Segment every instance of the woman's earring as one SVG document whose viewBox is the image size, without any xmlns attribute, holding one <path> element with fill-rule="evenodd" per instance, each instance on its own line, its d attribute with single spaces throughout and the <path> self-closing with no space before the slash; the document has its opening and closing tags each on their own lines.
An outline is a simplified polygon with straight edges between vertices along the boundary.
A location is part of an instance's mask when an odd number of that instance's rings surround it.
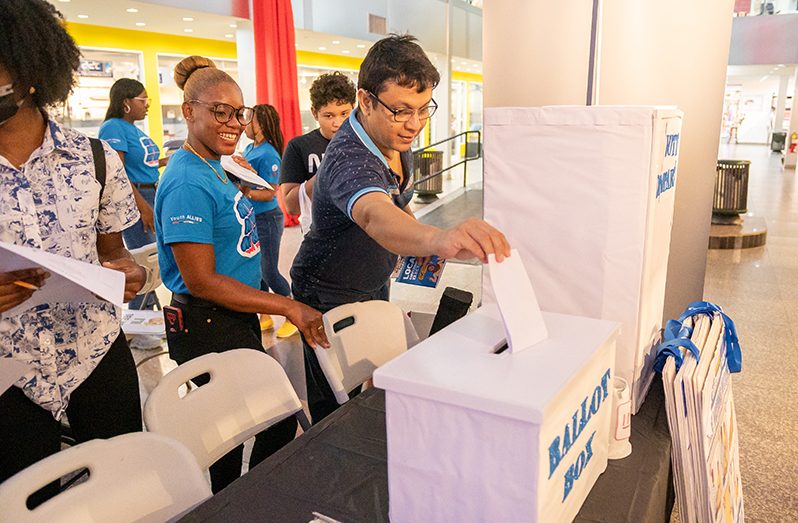
<svg viewBox="0 0 798 523">
<path fill-rule="evenodd" d="M 124 111 L 126 114 L 130 112 L 131 110 L 130 106 L 126 104 L 124 106 Z"/>
</svg>

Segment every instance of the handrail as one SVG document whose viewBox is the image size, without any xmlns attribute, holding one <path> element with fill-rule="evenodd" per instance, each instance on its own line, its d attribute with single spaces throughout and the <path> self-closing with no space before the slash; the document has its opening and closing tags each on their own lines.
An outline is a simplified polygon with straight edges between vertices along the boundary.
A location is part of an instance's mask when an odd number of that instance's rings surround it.
<svg viewBox="0 0 798 523">
<path fill-rule="evenodd" d="M 467 186 L 467 162 L 478 159 L 482 157 L 481 135 L 481 131 L 471 130 L 473 131 L 465 131 L 449 137 L 443 140 L 434 143 L 413 151 L 413 154 L 424 152 L 437 146 L 454 140 L 464 136 L 466 137 L 466 143 L 475 143 L 468 141 L 468 135 L 476 134 L 478 147 L 476 156 L 466 156 L 461 160 L 437 172 L 424 177 L 421 179 L 413 182 L 414 186 L 419 185 L 433 178 L 437 177 L 450 170 L 461 165 L 464 165 L 464 173 L 463 187 Z"/>
</svg>

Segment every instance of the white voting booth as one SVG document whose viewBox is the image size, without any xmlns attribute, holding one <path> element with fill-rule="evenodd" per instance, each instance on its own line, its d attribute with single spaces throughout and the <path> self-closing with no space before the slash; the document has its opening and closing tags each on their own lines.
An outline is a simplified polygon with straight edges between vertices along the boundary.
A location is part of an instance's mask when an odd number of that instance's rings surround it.
<svg viewBox="0 0 798 523">
<path fill-rule="evenodd" d="M 516 301 L 517 309 L 507 310 L 508 294 L 504 288 L 497 304 L 488 305 L 459 320 L 375 371 L 374 384 L 386 391 L 390 517 L 392 522 L 569 521 L 574 518 L 598 477 L 606 468 L 612 403 L 612 381 L 618 323 L 551 313 L 541 313 L 534 303 L 510 296 L 509 302 Z M 525 326 L 518 327 L 519 310 L 524 315 L 544 339 L 530 346 L 523 346 Z M 517 252 L 510 259 L 524 270 Z M 506 272 L 495 274 L 497 280 L 508 281 Z"/>
<path fill-rule="evenodd" d="M 682 113 L 675 108 L 594 106 L 590 107 L 561 106 L 534 108 L 485 108 L 484 204 L 486 221 L 502 230 L 521 253 L 542 310 L 622 322 L 621 334 L 617 343 L 616 373 L 631 384 L 634 413 L 638 410 L 652 379 L 653 348 L 661 328 L 674 199 Z M 493 293 L 486 273 L 482 303 L 492 303 Z"/>
</svg>

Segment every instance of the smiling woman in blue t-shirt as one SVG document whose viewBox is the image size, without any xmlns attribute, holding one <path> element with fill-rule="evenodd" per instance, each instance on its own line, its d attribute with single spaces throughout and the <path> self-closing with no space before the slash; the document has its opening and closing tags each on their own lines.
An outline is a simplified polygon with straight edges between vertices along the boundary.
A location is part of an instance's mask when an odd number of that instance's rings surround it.
<svg viewBox="0 0 798 523">
<path fill-rule="evenodd" d="M 192 56 L 182 60 L 175 68 L 175 82 L 185 92 L 182 110 L 188 129 L 188 135 L 183 148 L 174 153 L 161 179 L 155 201 L 155 224 L 161 273 L 164 284 L 173 292 L 171 307 L 167 312 L 167 339 L 170 355 L 179 364 L 206 353 L 246 348 L 264 351 L 257 312 L 286 316 L 313 343 L 327 347 L 320 312 L 290 299 L 260 290 L 260 247 L 252 204 L 228 178 L 221 165 L 220 156 L 232 154 L 243 130 L 252 119 L 253 109 L 244 106 L 240 88 L 228 74 L 220 70 L 207 58 Z M 257 436 L 249 463 L 254 465 L 295 437 L 296 418 L 290 417 Z M 216 493 L 240 475 L 243 445 L 229 453 L 210 467 L 212 489 Z"/>
<path fill-rule="evenodd" d="M 128 249 L 135 249 L 155 242 L 155 233 L 153 221 L 153 208 L 160 167 L 166 165 L 168 158 L 159 158 L 160 151 L 156 143 L 146 134 L 135 125 L 136 121 L 144 120 L 148 112 L 149 100 L 144 86 L 137 80 L 123 77 L 114 83 L 110 91 L 110 103 L 105 119 L 99 131 L 99 138 L 106 141 L 118 153 L 124 164 L 125 170 L 133 189 L 135 201 L 141 216 L 138 222 L 123 232 L 123 238 Z M 154 292 L 135 298 L 129 305 L 130 309 L 151 308 L 158 303 Z"/>
</svg>

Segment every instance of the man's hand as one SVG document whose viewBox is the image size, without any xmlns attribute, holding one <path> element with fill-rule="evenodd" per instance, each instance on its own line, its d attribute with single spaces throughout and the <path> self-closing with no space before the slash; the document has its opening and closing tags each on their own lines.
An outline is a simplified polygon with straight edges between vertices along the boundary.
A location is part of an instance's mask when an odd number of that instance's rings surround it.
<svg viewBox="0 0 798 523">
<path fill-rule="evenodd" d="M 467 259 L 475 257 L 480 259 L 483 263 L 487 263 L 487 256 L 492 253 L 496 255 L 496 260 L 500 262 L 510 255 L 510 246 L 504 234 L 483 220 L 470 219 L 452 228 L 441 231 L 434 236 L 432 243 L 434 253 L 444 258 L 451 259 Z"/>
<path fill-rule="evenodd" d="M 42 269 L 36 269 L 25 269 L 16 271 L 0 273 L 0 313 L 5 312 L 25 302 L 32 296 L 36 289 L 30 289 L 25 286 L 14 283 L 16 281 L 40 288 L 44 285 L 45 281 L 51 274 Z"/>
<path fill-rule="evenodd" d="M 125 257 L 107 261 L 102 263 L 103 267 L 123 272 L 125 275 L 125 284 L 124 301 L 127 302 L 135 297 L 138 291 L 142 289 L 146 281 L 146 272 L 144 268 L 136 263 L 132 258 Z"/>
<path fill-rule="evenodd" d="M 302 333 L 306 341 L 311 347 L 316 346 L 325 348 L 329 348 L 330 345 L 323 327 L 322 314 L 314 309 L 297 301 L 294 301 L 295 306 L 285 315 Z"/>
</svg>

